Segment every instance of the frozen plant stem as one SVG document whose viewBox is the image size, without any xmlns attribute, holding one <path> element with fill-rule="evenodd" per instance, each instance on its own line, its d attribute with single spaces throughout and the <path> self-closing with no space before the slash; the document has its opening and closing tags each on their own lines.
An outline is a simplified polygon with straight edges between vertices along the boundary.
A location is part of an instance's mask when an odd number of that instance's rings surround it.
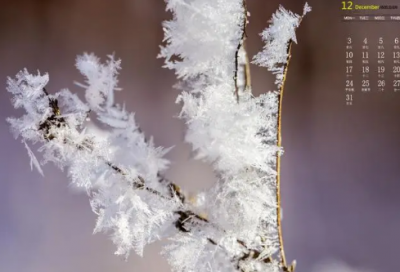
<svg viewBox="0 0 400 272">
<path fill-rule="evenodd" d="M 89 138 L 84 139 L 81 143 L 73 142 L 67 139 L 59 139 L 54 135 L 48 133 L 52 126 L 63 127 L 67 127 L 67 124 L 62 116 L 62 112 L 58 105 L 58 100 L 51 98 L 45 88 L 42 88 L 43 92 L 48 99 L 52 114 L 45 121 L 40 124 L 38 132 L 41 132 L 42 136 L 45 141 L 60 140 L 62 143 L 78 150 L 84 150 L 95 153 L 93 146 L 93 144 Z M 165 195 L 162 193 L 149 187 L 145 186 L 146 182 L 143 177 L 137 175 L 137 180 L 128 180 L 129 175 L 125 170 L 113 163 L 101 157 L 96 157 L 96 159 L 102 161 L 116 173 L 134 188 L 140 190 L 144 190 L 150 194 L 163 199 L 172 199 L 176 196 L 182 204 L 186 204 L 186 197 L 179 186 L 172 182 L 166 179 L 159 173 L 157 176 L 160 182 L 166 182 L 169 189 L 169 194 Z M 180 216 L 174 223 L 176 229 L 182 232 L 187 232 L 191 231 L 185 226 L 191 221 L 196 220 L 208 224 L 214 228 L 218 229 L 218 227 L 206 218 L 188 209 L 183 210 L 177 210 L 173 212 Z M 236 242 L 246 250 L 249 254 L 259 256 L 260 252 L 256 250 L 250 250 L 243 241 L 237 240 Z M 210 244 L 217 246 L 218 244 L 210 238 L 205 237 Z M 266 258 L 264 262 L 270 262 L 270 258 Z"/>
<path fill-rule="evenodd" d="M 162 251 L 175 272 L 235 271 L 246 272 L 294 272 L 295 262 L 287 265 L 282 236 L 280 176 L 282 98 L 293 43 L 296 42 L 295 30 L 299 25 L 302 17 L 280 7 L 270 21 L 270 26 L 261 34 L 266 46 L 253 59 L 252 63 L 265 67 L 275 74 L 278 90 L 255 96 L 251 92 L 250 64 L 245 45 L 248 16 L 245 0 L 167 0 L 167 10 L 173 12 L 173 20 L 163 22 L 165 38 L 159 56 L 165 59 L 165 67 L 174 70 L 181 83 L 182 91 L 176 101 L 183 104 L 180 117 L 186 121 L 187 129 L 184 141 L 191 143 L 197 159 L 201 159 L 211 164 L 218 180 L 214 186 L 190 198 L 179 186 L 164 178 L 162 173 L 168 168 L 170 162 L 163 157 L 169 149 L 154 146 L 152 138 L 146 138 L 135 120 L 134 113 L 125 111 L 125 106 L 115 103 L 113 94 L 119 90 L 117 77 L 121 61 L 111 56 L 103 64 L 95 55 L 86 53 L 77 57 L 76 66 L 84 77 L 84 83 L 76 83 L 85 90 L 85 102 L 67 89 L 51 94 L 44 89 L 49 80 L 48 74 L 31 75 L 26 69 L 19 72 L 15 78 L 8 78 L 7 89 L 13 96 L 12 102 L 15 108 L 25 108 L 25 114 L 18 118 L 8 118 L 12 131 L 24 143 L 33 166 L 42 174 L 41 164 L 51 161 L 61 168 L 68 168 L 68 175 L 73 185 L 87 192 L 92 210 L 98 216 L 94 232 L 108 232 L 117 247 L 115 254 L 127 257 L 131 250 L 142 257 L 145 245 L 166 237 L 169 241 Z M 90 111 L 103 126 L 103 130 L 96 129 L 86 122 Z M 29 147 L 27 142 L 41 145 L 38 150 L 43 156 L 41 163 Z M 306 4 L 302 16 L 312 9 Z"/>
<path fill-rule="evenodd" d="M 276 172 L 277 170 L 276 183 L 277 221 L 278 236 L 279 242 L 279 253 L 281 266 L 284 271 L 294 271 L 295 267 L 295 261 L 288 268 L 284 248 L 284 243 L 282 227 L 282 219 L 281 212 L 282 208 L 281 201 L 281 160 L 280 151 L 278 151 L 276 158 Z M 244 67 L 245 66 L 243 73 L 244 73 L 245 83 L 244 90 L 250 90 L 251 86 L 251 80 L 250 65 L 247 52 L 245 46 L 245 41 L 247 37 L 246 29 L 248 12 L 247 7 L 246 0 L 243 0 L 244 19 L 241 39 L 235 54 L 235 73 L 234 77 L 235 83 L 235 95 L 239 104 L 239 91 L 238 82 L 239 50 L 242 49 L 245 57 Z M 290 63 L 293 40 L 289 40 L 287 47 L 287 59 L 285 65 L 284 63 L 282 82 L 279 90 L 278 99 L 278 107 L 277 130 L 277 145 L 280 149 L 282 146 L 282 110 L 283 94 L 289 66 Z M 300 23 L 304 15 L 299 20 Z"/>
<path fill-rule="evenodd" d="M 281 202 L 281 157 L 278 151 L 277 156 L 277 165 L 276 163 L 277 171 L 276 188 L 277 210 L 277 224 L 279 241 L 280 249 L 280 258 L 281 264 L 285 271 L 290 271 L 294 271 L 296 262 L 293 262 L 291 266 L 291 270 L 287 265 L 284 248 L 284 244 L 282 228 L 282 220 L 281 211 L 282 207 Z M 288 43 L 287 56 L 287 60 L 284 65 L 283 72 L 282 84 L 279 91 L 278 119 L 278 123 L 277 125 L 278 129 L 277 134 L 277 146 L 280 147 L 282 146 L 282 107 L 284 87 L 286 82 L 288 70 L 291 58 L 291 53 L 293 42 L 292 38 Z M 300 24 L 305 14 L 299 18 L 299 24 Z"/>
<path fill-rule="evenodd" d="M 281 203 L 281 188 L 280 175 L 281 157 L 278 150 L 277 157 L 277 161 L 276 165 L 277 169 L 276 188 L 277 212 L 277 224 L 279 241 L 280 253 L 280 258 L 281 264 L 283 268 L 288 269 L 287 266 L 284 248 L 284 245 L 282 229 Z M 282 114 L 282 110 L 283 94 L 285 82 L 291 56 L 291 51 L 292 41 L 290 41 L 288 48 L 288 57 L 287 62 L 284 68 L 284 75 L 282 85 L 279 91 L 278 119 L 278 123 L 277 146 L 280 147 L 282 146 L 282 124 L 281 120 Z"/>
</svg>

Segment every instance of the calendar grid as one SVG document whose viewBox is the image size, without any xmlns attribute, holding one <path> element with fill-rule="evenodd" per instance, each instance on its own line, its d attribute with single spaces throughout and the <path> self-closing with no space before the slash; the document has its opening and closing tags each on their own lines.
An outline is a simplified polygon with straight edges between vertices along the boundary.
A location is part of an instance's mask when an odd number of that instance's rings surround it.
<svg viewBox="0 0 400 272">
<path fill-rule="evenodd" d="M 377 93 L 396 92 L 400 93 L 400 34 L 399 37 L 383 37 L 373 38 L 365 37 L 361 39 L 355 39 L 351 37 L 346 37 L 345 54 L 345 103 L 350 106 L 354 104 L 356 95 L 362 95 L 374 92 Z"/>
</svg>

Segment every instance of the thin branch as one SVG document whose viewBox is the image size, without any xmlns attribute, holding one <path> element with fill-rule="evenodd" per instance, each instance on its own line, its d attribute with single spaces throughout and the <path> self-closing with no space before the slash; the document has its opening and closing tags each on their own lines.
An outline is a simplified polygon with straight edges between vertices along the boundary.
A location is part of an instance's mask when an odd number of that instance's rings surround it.
<svg viewBox="0 0 400 272">
<path fill-rule="evenodd" d="M 283 236 L 282 232 L 281 211 L 281 181 L 280 177 L 281 175 L 280 171 L 281 165 L 281 158 L 279 150 L 277 156 L 277 161 L 276 165 L 277 171 L 276 187 L 277 187 L 276 193 L 277 209 L 277 223 L 278 233 L 280 252 L 280 259 L 282 267 L 285 272 L 290 272 L 294 271 L 295 263 L 294 263 L 289 267 L 287 265 L 284 248 Z M 278 128 L 277 141 L 277 146 L 280 147 L 282 146 L 282 136 L 281 138 L 282 130 L 282 124 L 281 120 L 282 114 L 282 107 L 284 86 L 286 81 L 287 73 L 291 57 L 291 50 L 293 42 L 294 41 L 290 40 L 288 46 L 287 50 L 288 54 L 287 60 L 284 66 L 282 84 L 279 91 L 278 98 L 278 106 L 279 108 L 278 113 L 277 130 Z M 293 267 L 292 269 L 289 268 Z"/>
<path fill-rule="evenodd" d="M 281 210 L 282 210 L 281 203 L 281 168 L 281 162 L 280 153 L 278 150 L 277 157 L 277 162 L 276 166 L 277 170 L 277 183 L 276 181 L 277 188 L 276 192 L 277 210 L 277 224 L 279 241 L 280 251 L 280 259 L 282 267 L 284 272 L 294 272 L 296 265 L 296 261 L 294 260 L 289 267 L 287 264 L 284 248 L 284 245 L 282 229 Z M 290 40 L 288 44 L 287 51 L 287 60 L 284 66 L 282 83 L 279 91 L 278 98 L 278 106 L 279 108 L 278 113 L 277 130 L 278 128 L 277 142 L 277 146 L 280 147 L 282 146 L 282 120 L 281 122 L 282 114 L 282 107 L 284 87 L 286 82 L 288 69 L 290 63 L 293 40 Z M 299 26 L 305 14 L 302 15 L 299 20 L 298 24 Z"/>
<path fill-rule="evenodd" d="M 250 64 L 246 48 L 246 41 L 247 33 L 246 36 L 244 40 L 242 45 L 245 56 L 245 61 L 244 65 L 245 73 L 245 90 L 251 91 L 251 79 Z"/>
<path fill-rule="evenodd" d="M 235 86 L 235 94 L 238 104 L 239 102 L 239 88 L 237 80 L 238 79 L 239 59 L 239 55 L 240 49 L 245 46 L 244 45 L 245 39 L 247 35 L 246 33 L 247 17 L 247 9 L 246 0 L 242 0 L 244 1 L 242 3 L 244 12 L 243 17 L 242 35 L 235 52 L 235 67 L 234 74 L 233 78 Z M 250 84 L 250 73 L 249 62 L 246 53 L 246 65 L 245 72 L 246 88 L 249 82 Z M 243 50 L 245 50 L 244 47 Z"/>
</svg>

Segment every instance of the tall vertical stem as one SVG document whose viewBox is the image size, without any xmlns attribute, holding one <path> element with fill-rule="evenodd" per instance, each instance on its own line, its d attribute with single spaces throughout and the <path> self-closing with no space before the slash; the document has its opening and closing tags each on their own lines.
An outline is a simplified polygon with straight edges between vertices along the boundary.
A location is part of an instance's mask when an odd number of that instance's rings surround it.
<svg viewBox="0 0 400 272">
<path fill-rule="evenodd" d="M 281 264 L 283 268 L 287 271 L 288 270 L 287 265 L 284 248 L 281 219 L 281 191 L 280 172 L 281 160 L 280 151 L 277 154 L 277 162 L 276 166 L 277 170 L 277 180 L 276 184 L 277 188 L 276 194 L 277 206 L 277 225 L 279 241 L 280 251 Z M 278 129 L 277 138 L 277 146 L 280 147 L 282 146 L 282 136 L 281 138 L 282 130 L 282 124 L 281 120 L 282 116 L 282 110 L 283 92 L 290 60 L 291 56 L 292 40 L 288 44 L 288 54 L 287 61 L 284 67 L 282 84 L 280 88 L 278 98 L 279 96 L 278 107 L 279 107 L 278 112 L 277 131 Z"/>
</svg>

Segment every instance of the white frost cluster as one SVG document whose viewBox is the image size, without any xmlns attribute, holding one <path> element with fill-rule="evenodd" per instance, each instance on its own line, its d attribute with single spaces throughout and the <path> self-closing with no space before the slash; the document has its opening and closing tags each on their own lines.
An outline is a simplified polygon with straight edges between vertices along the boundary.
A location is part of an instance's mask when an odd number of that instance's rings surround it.
<svg viewBox="0 0 400 272">
<path fill-rule="evenodd" d="M 92 209 L 98 216 L 95 232 L 108 231 L 117 247 L 116 254 L 127 256 L 131 250 L 141 255 L 146 244 L 163 237 L 170 237 L 163 251 L 175 272 L 231 271 L 280 272 L 280 265 L 276 258 L 266 261 L 270 257 L 276 257 L 279 246 L 277 231 L 276 173 L 276 161 L 283 151 L 277 144 L 279 92 L 274 91 L 255 97 L 248 91 L 235 95 L 235 88 L 243 85 L 244 68 L 237 65 L 244 63 L 243 38 L 245 9 L 243 0 L 167 0 L 167 9 L 173 13 L 173 19 L 164 23 L 165 39 L 159 57 L 165 58 L 165 67 L 175 70 L 177 77 L 183 80 L 181 84 L 182 91 L 176 100 L 183 105 L 180 116 L 187 124 L 186 142 L 191 143 L 198 158 L 211 163 L 218 178 L 217 185 L 201 193 L 198 201 L 192 201 L 179 189 L 161 176 L 170 163 L 163 157 L 168 150 L 154 145 L 152 138 L 146 139 L 135 121 L 134 113 L 127 112 L 124 106 L 114 103 L 114 92 L 119 90 L 117 77 L 121 62 L 110 55 L 105 64 L 92 54 L 84 54 L 76 59 L 76 66 L 84 77 L 84 83 L 75 83 L 85 89 L 85 103 L 65 89 L 53 95 L 44 89 L 49 80 L 48 75 L 31 75 L 24 69 L 14 79 L 8 78 L 8 91 L 12 93 L 14 106 L 25 108 L 26 114 L 21 117 L 8 119 L 16 136 L 23 140 L 33 165 L 42 173 L 40 165 L 50 160 L 61 168 L 66 167 L 73 184 L 87 190 Z M 287 48 L 290 41 L 296 42 L 295 31 L 302 17 L 280 8 L 270 21 L 272 25 L 262 33 L 266 45 L 264 50 L 256 56 L 254 62 L 277 74 L 277 87 L 281 85 L 283 69 L 287 59 Z M 109 130 L 101 136 L 86 129 L 86 120 L 90 112 Z M 27 142 L 42 144 L 38 151 L 43 153 L 43 161 L 38 161 Z M 312 10 L 306 3 L 302 16 Z"/>
<path fill-rule="evenodd" d="M 241 49 L 245 9 L 242 0 L 195 0 L 191 1 L 177 0 L 168 0 L 167 9 L 173 11 L 173 20 L 164 23 L 165 41 L 166 45 L 162 47 L 160 56 L 166 59 L 165 66 L 176 71 L 177 77 L 183 79 L 182 92 L 176 101 L 182 103 L 181 117 L 186 121 L 187 129 L 185 140 L 191 143 L 198 159 L 204 160 L 212 164 L 219 179 L 219 183 L 205 193 L 207 205 L 202 207 L 211 221 L 225 231 L 221 233 L 206 233 L 207 237 L 212 237 L 218 242 L 219 248 L 203 246 L 197 249 L 203 252 L 191 257 L 191 264 L 196 263 L 194 271 L 205 271 L 215 269 L 219 256 L 227 255 L 234 259 L 247 251 L 238 245 L 238 240 L 242 241 L 246 247 L 263 253 L 265 257 L 274 255 L 278 249 L 276 202 L 276 159 L 283 151 L 277 144 L 278 92 L 270 92 L 255 98 L 248 92 L 240 93 L 239 104 L 235 95 L 235 84 L 242 85 L 244 70 L 234 66 L 243 61 Z M 255 57 L 255 63 L 266 67 L 275 74 L 281 73 L 276 83 L 279 89 L 283 76 L 283 66 L 286 62 L 288 45 L 290 40 L 296 41 L 295 30 L 299 25 L 301 16 L 292 13 L 281 7 L 270 21 L 272 25 L 263 32 L 263 39 L 266 43 L 264 50 Z M 188 262 L 188 256 L 177 250 L 169 250 L 168 254 L 171 265 L 178 271 L 193 271 L 177 264 Z M 273 262 L 266 267 L 254 266 L 253 260 L 245 260 L 240 263 L 241 268 L 250 271 L 273 271 L 278 269 L 278 264 Z M 175 239 L 176 247 L 191 251 L 194 233 L 185 235 L 179 234 L 180 239 Z M 303 11 L 303 16 L 311 10 L 307 3 Z M 197 239 L 200 246 L 204 234 Z M 254 261 L 259 265 L 263 265 L 262 260 Z M 204 256 L 208 256 L 208 262 L 204 263 Z M 233 81 L 236 72 L 238 82 Z M 215 271 L 226 271 L 220 267 Z M 225 254 L 217 254 L 218 250 Z"/>
<path fill-rule="evenodd" d="M 275 84 L 277 84 L 279 89 L 281 87 L 284 75 L 284 69 L 288 56 L 288 46 L 289 42 L 297 43 L 295 31 L 304 16 L 311 11 L 311 7 L 306 2 L 303 9 L 303 13 L 301 16 L 293 13 L 280 6 L 278 11 L 273 16 L 269 22 L 270 26 L 261 33 L 262 38 L 265 43 L 265 45 L 262 52 L 258 53 L 254 58 L 253 63 L 267 68 L 276 75 L 276 79 Z"/>
<path fill-rule="evenodd" d="M 98 216 L 95 232 L 102 231 L 111 231 L 112 238 L 118 248 L 116 254 L 127 256 L 131 248 L 140 256 L 146 244 L 160 238 L 167 229 L 164 225 L 170 225 L 174 212 L 181 204 L 176 197 L 162 198 L 147 191 L 158 191 L 164 195 L 168 190 L 160 184 L 157 175 L 168 167 L 168 161 L 162 157 L 168 150 L 154 146 L 152 139 L 146 140 L 134 120 L 134 115 L 125 111 L 123 107 L 113 103 L 113 93 L 117 86 L 116 76 L 120 61 L 111 56 L 105 64 L 101 64 L 94 55 L 85 54 L 77 58 L 77 66 L 86 78 L 85 96 L 88 103 L 81 102 L 78 97 L 66 90 L 51 95 L 43 90 L 48 81 L 48 75 L 31 75 L 25 70 L 19 73 L 15 79 L 8 78 L 8 91 L 15 95 L 13 100 L 15 108 L 22 107 L 26 110 L 26 114 L 19 118 L 7 118 L 15 135 L 21 137 L 35 166 L 40 170 L 40 165 L 50 160 L 60 167 L 67 167 L 72 183 L 76 186 L 85 188 L 90 196 L 91 207 Z M 82 127 L 90 109 L 97 113 L 98 119 L 111 129 L 106 138 L 90 134 Z M 40 163 L 29 148 L 27 142 L 42 144 L 39 149 L 43 154 L 43 159 Z M 62 113 L 55 113 L 52 103 L 56 99 Z M 145 180 L 145 184 L 140 183 Z"/>
<path fill-rule="evenodd" d="M 178 77 L 184 79 L 201 77 L 214 82 L 227 83 L 227 78 L 231 79 L 233 75 L 232 72 L 234 68 L 235 50 L 240 40 L 243 24 L 243 11 L 242 0 L 167 0 L 167 10 L 173 11 L 173 20 L 164 22 L 163 24 L 166 46 L 161 48 L 159 56 L 165 58 L 165 68 L 174 69 Z"/>
</svg>

